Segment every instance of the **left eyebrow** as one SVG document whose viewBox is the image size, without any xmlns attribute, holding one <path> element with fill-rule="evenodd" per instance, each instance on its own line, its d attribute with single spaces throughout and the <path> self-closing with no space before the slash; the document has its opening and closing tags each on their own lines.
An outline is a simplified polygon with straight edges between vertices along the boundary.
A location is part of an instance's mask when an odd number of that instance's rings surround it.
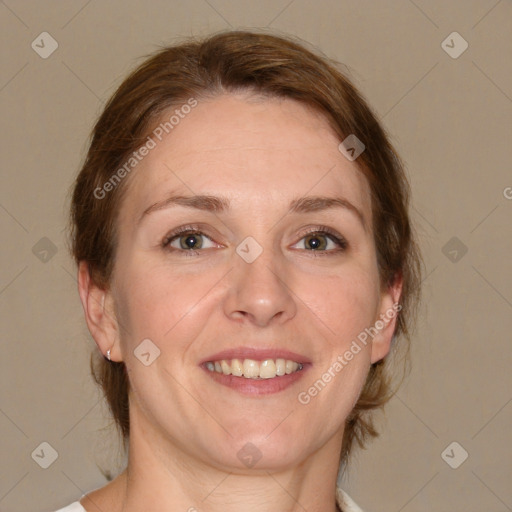
<svg viewBox="0 0 512 512">
<path fill-rule="evenodd" d="M 355 215 L 361 223 L 365 231 L 367 230 L 367 224 L 365 218 L 360 210 L 348 200 L 344 198 L 337 198 L 322 196 L 307 196 L 292 200 L 290 204 L 289 213 L 307 213 L 326 210 L 336 208 L 342 208 L 347 210 Z"/>
<path fill-rule="evenodd" d="M 145 210 L 140 217 L 139 222 L 146 216 L 155 211 L 178 206 L 210 212 L 219 213 L 229 210 L 230 206 L 230 200 L 222 196 L 200 195 L 189 196 L 177 195 L 173 195 L 165 199 L 152 205 Z M 360 210 L 347 199 L 338 197 L 316 196 L 307 196 L 294 199 L 290 203 L 288 213 L 308 213 L 322 211 L 335 208 L 342 208 L 349 211 L 356 216 L 361 223 L 365 231 L 367 230 L 367 224 L 365 218 Z"/>
</svg>

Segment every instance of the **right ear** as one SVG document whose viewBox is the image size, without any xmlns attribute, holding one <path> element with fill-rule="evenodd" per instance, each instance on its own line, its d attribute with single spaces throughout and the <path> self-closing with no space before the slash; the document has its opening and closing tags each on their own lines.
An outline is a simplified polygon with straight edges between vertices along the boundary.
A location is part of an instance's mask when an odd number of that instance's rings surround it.
<svg viewBox="0 0 512 512">
<path fill-rule="evenodd" d="M 110 348 L 110 356 L 112 361 L 121 361 L 122 358 L 118 341 L 119 339 L 119 330 L 113 306 L 113 302 L 111 292 L 98 287 L 91 278 L 88 262 L 82 261 L 78 265 L 78 289 L 85 315 L 88 328 L 99 349 L 106 358 L 107 352 Z"/>
</svg>

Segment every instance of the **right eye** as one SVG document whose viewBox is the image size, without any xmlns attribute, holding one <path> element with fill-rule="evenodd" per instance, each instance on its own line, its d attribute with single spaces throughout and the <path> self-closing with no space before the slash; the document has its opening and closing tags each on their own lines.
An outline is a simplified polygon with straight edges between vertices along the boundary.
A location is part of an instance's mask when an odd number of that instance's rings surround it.
<svg viewBox="0 0 512 512">
<path fill-rule="evenodd" d="M 177 252 L 197 254 L 199 250 L 217 247 L 210 237 L 196 229 L 192 229 L 188 227 L 183 228 L 179 228 L 166 236 L 162 243 L 162 247 L 167 248 L 173 252 L 177 251 Z"/>
</svg>

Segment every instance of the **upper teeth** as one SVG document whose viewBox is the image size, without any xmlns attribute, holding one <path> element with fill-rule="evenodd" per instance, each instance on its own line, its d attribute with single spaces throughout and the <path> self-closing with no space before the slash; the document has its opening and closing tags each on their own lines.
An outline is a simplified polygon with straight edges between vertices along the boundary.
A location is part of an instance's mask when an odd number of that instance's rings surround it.
<svg viewBox="0 0 512 512">
<path fill-rule="evenodd" d="M 232 375 L 240 377 L 258 379 L 256 378 L 267 379 L 292 373 L 303 368 L 303 365 L 294 361 L 280 358 L 276 359 L 266 359 L 262 361 L 258 361 L 251 359 L 243 359 L 223 360 L 212 362 L 207 362 L 205 365 L 208 370 L 213 371 L 227 375 Z"/>
</svg>

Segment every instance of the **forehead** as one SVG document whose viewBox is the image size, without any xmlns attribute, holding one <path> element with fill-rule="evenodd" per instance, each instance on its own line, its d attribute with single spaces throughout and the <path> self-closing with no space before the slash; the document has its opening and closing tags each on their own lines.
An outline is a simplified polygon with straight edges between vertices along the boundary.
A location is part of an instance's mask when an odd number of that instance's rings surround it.
<svg viewBox="0 0 512 512">
<path fill-rule="evenodd" d="M 143 158 L 130 178 L 124 209 L 127 214 L 134 217 L 153 203 L 164 198 L 170 193 L 223 195 L 229 197 L 233 208 L 249 209 L 254 213 L 266 212 L 293 197 L 309 195 L 342 195 L 360 208 L 370 223 L 370 195 L 367 180 L 355 162 L 348 161 L 338 150 L 339 139 L 321 114 L 293 100 L 263 99 L 240 95 L 229 94 L 205 101 L 199 101 L 197 106 L 179 120 L 160 141 L 151 134 L 156 146 Z M 161 121 L 165 122 L 170 118 L 171 112 L 162 116 Z"/>
</svg>

